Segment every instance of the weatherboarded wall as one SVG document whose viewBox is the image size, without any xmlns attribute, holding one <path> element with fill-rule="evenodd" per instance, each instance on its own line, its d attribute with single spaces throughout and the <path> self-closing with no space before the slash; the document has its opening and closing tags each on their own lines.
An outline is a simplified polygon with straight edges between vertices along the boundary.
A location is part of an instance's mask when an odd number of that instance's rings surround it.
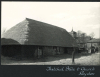
<svg viewBox="0 0 100 77">
<path fill-rule="evenodd" d="M 60 54 L 64 54 L 65 49 L 62 47 L 60 47 Z"/>
<path fill-rule="evenodd" d="M 48 55 L 54 55 L 55 54 L 53 48 L 54 47 L 43 47 L 43 52 L 45 56 Z"/>
<path fill-rule="evenodd" d="M 60 54 L 64 54 L 64 48 L 60 47 L 56 47 L 56 49 L 53 47 L 43 47 L 43 51 L 44 55 L 55 55 Z"/>
<path fill-rule="evenodd" d="M 12 56 L 19 55 L 23 56 L 22 55 L 26 57 L 30 57 L 37 58 L 38 57 L 39 58 L 44 56 L 57 55 L 64 54 L 64 48 L 63 47 L 59 47 L 47 46 L 42 47 L 40 46 L 26 45 L 11 45 L 7 46 L 9 45 L 6 45 L 2 46 L 2 54 L 8 56 Z"/>
</svg>

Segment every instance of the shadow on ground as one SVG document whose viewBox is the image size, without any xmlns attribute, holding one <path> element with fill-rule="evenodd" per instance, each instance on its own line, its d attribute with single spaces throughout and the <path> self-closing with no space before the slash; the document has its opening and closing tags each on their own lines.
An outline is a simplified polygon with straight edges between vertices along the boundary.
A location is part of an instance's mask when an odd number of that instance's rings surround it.
<svg viewBox="0 0 100 77">
<path fill-rule="evenodd" d="M 35 60 L 35 62 L 45 62 L 56 61 L 64 59 L 72 59 L 72 55 L 70 54 L 65 54 L 61 55 L 58 55 L 50 56 L 39 59 Z M 85 56 L 84 57 L 91 55 L 90 53 L 79 53 L 75 54 L 75 59 Z M 93 53 L 92 52 L 92 54 L 93 54 Z"/>
<path fill-rule="evenodd" d="M 15 59 L 17 58 L 15 57 L 7 57 L 1 56 L 1 64 L 5 64 L 6 62 L 6 64 L 13 63 L 30 63 L 43 62 L 57 61 L 64 59 L 72 59 L 72 55 L 70 54 L 65 54 L 61 55 L 57 55 L 45 57 L 37 59 L 33 58 L 22 58 L 21 60 L 20 56 L 16 56 L 20 58 Z M 75 55 L 75 59 L 77 59 L 83 57 L 83 56 L 86 57 L 92 54 L 89 53 L 83 52 L 81 53 L 76 53 Z M 95 53 L 91 53 L 93 54 Z M 79 63 L 79 65 L 80 65 L 80 64 Z"/>
</svg>

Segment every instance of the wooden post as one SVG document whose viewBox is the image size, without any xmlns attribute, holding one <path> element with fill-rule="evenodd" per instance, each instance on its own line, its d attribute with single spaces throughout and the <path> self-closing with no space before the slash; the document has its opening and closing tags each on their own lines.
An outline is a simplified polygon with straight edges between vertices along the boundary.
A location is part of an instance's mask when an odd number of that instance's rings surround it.
<svg viewBox="0 0 100 77">
<path fill-rule="evenodd" d="M 42 57 L 44 57 L 43 49 L 44 45 L 42 48 Z"/>
<path fill-rule="evenodd" d="M 39 58 L 39 48 L 38 46 L 37 53 L 37 58 Z"/>
<path fill-rule="evenodd" d="M 72 58 L 72 64 L 75 64 L 74 60 L 75 54 L 75 47 L 73 46 Z"/>
<path fill-rule="evenodd" d="M 24 57 L 24 45 L 22 45 L 21 48 L 21 59 L 25 58 Z"/>
</svg>

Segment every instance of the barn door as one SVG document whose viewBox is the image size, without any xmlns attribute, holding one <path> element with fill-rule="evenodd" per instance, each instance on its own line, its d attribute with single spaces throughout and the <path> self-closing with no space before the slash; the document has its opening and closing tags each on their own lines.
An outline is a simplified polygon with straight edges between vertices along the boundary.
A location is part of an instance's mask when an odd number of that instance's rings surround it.
<svg viewBox="0 0 100 77">
<path fill-rule="evenodd" d="M 43 51 L 42 47 L 38 47 L 38 58 L 41 58 L 43 55 Z"/>
</svg>

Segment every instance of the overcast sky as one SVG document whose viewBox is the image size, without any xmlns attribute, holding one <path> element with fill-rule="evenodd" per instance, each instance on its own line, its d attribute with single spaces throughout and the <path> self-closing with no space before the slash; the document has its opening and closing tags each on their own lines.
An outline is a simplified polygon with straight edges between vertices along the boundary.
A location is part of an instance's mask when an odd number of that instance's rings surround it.
<svg viewBox="0 0 100 77">
<path fill-rule="evenodd" d="M 2 31 L 6 29 L 7 30 L 13 26 L 14 26 L 18 23 L 24 20 L 26 19 L 24 18 L 29 18 L 41 21 L 54 25 L 61 27 L 65 29 L 69 32 L 72 30 L 72 26 L 73 28 L 73 30 L 76 31 L 81 30 L 83 32 L 87 33 L 88 35 L 93 32 L 95 33 L 95 38 L 99 38 L 100 34 L 100 2 L 17 2 L 19 1 L 15 2 L 11 1 L 7 2 L 8 1 L 4 2 L 4 0 L 1 5 L 1 31 Z"/>
</svg>

